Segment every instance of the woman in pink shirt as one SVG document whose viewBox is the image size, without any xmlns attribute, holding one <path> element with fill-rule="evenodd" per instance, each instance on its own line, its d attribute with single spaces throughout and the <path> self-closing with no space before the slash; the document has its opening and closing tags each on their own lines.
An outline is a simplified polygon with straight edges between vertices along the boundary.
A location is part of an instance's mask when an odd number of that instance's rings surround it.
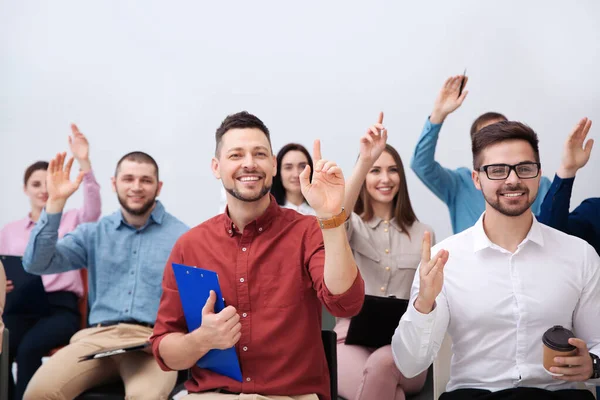
<svg viewBox="0 0 600 400">
<path fill-rule="evenodd" d="M 17 363 L 17 379 L 16 386 L 10 375 L 9 392 L 14 400 L 21 399 L 29 381 L 41 364 L 41 358 L 54 348 L 68 344 L 71 337 L 79 328 L 81 319 L 78 308 L 78 300 L 83 294 L 83 284 L 79 269 L 63 273 L 41 276 L 48 300 L 48 304 L 40 306 L 39 314 L 3 314 L 4 321 L 9 331 L 9 352 L 11 364 L 15 359 Z M 29 214 L 26 218 L 7 224 L 0 232 L 0 255 L 13 255 L 22 256 L 26 249 L 31 231 L 38 220 L 48 198 L 46 187 L 46 178 L 48 163 L 44 161 L 39 161 L 27 167 L 24 177 L 24 192 L 29 198 L 31 209 Z M 69 144 L 74 157 L 85 174 L 83 179 L 84 203 L 81 209 L 68 211 L 63 213 L 59 230 L 59 238 L 73 230 L 81 223 L 97 221 L 101 214 L 100 188 L 93 175 L 89 158 L 89 144 L 86 138 L 73 123 Z"/>
<path fill-rule="evenodd" d="M 383 127 L 383 112 L 377 124 L 371 127 L 360 141 L 360 155 L 352 174 L 346 183 L 345 210 L 354 210 L 346 223 L 348 238 L 355 259 L 364 281 L 366 295 L 381 297 L 394 297 L 408 300 L 413 279 L 420 260 L 422 238 L 426 231 L 432 233 L 431 228 L 418 220 L 411 205 L 402 161 L 397 151 L 391 146 L 386 144 L 387 132 Z M 406 395 L 420 391 L 426 379 L 426 372 L 410 379 L 404 377 L 395 365 L 390 345 L 374 348 L 358 345 L 345 345 L 350 319 L 338 319 L 335 328 L 338 338 L 337 352 L 338 360 L 338 384 L 339 394 L 348 400 L 405 400 Z"/>
</svg>

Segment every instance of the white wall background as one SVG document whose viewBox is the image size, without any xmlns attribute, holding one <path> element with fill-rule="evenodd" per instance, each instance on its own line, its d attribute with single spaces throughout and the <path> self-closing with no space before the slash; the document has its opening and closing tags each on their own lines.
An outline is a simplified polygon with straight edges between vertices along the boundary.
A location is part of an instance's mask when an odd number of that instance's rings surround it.
<svg viewBox="0 0 600 400">
<path fill-rule="evenodd" d="M 1 196 L 0 225 L 25 216 L 30 208 L 22 190 L 22 173 L 29 163 L 68 149 L 69 122 L 76 122 L 90 139 L 93 168 L 102 187 L 104 215 L 113 211 L 119 206 L 108 182 L 119 157 L 135 149 L 149 152 L 158 160 L 165 185 L 161 198 L 170 212 L 193 226 L 217 213 L 221 183 L 212 177 L 209 166 L 214 147 L 214 131 L 226 114 L 245 109 L 260 116 L 271 130 L 275 152 L 287 142 L 298 141 L 310 148 L 313 138 L 322 138 L 324 155 L 339 162 L 349 175 L 358 151 L 358 138 L 383 109 L 391 141 L 408 165 L 414 146 L 442 81 L 468 67 L 470 93 L 464 105 L 444 125 L 436 158 L 448 168 L 472 164 L 468 130 L 474 117 L 492 109 L 529 124 L 540 134 L 543 169 L 551 179 L 559 163 L 563 140 L 580 117 L 587 116 L 596 121 L 590 136 L 600 137 L 600 24 L 600 2 L 594 0 L 558 1 L 331 1 L 327 2 L 241 1 L 82 1 L 0 0 L 0 178 Z M 408 171 L 409 189 L 418 217 L 435 228 L 440 239 L 451 234 L 447 208 Z M 590 162 L 577 178 L 572 204 L 577 205 L 583 198 L 600 195 L 600 154 L 593 154 Z M 81 206 L 81 192 L 68 201 L 68 208 Z"/>
</svg>

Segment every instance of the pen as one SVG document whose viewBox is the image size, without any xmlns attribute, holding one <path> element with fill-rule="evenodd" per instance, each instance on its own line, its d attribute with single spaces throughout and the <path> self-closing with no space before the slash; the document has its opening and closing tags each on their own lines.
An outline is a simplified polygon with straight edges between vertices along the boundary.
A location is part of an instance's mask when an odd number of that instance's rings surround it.
<svg viewBox="0 0 600 400">
<path fill-rule="evenodd" d="M 465 81 L 466 77 L 466 71 L 467 69 L 465 68 L 461 82 L 459 90 L 458 98 L 459 97 L 461 96 Z"/>
</svg>

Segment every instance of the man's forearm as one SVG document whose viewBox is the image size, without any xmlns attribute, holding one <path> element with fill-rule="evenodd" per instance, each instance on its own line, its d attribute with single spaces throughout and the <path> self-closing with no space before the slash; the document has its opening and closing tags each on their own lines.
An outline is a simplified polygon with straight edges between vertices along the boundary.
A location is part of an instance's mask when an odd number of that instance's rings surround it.
<svg viewBox="0 0 600 400">
<path fill-rule="evenodd" d="M 207 353 L 210 349 L 199 346 L 197 342 L 190 334 L 178 333 L 171 333 L 162 339 L 159 345 L 159 353 L 161 358 L 168 367 L 174 370 L 183 370 L 191 368 L 195 363 Z"/>
<path fill-rule="evenodd" d="M 322 231 L 323 235 L 325 251 L 324 278 L 325 284 L 330 292 L 334 295 L 342 294 L 349 290 L 357 277 L 358 271 L 347 237 L 344 225 L 331 229 L 325 229 Z"/>
</svg>

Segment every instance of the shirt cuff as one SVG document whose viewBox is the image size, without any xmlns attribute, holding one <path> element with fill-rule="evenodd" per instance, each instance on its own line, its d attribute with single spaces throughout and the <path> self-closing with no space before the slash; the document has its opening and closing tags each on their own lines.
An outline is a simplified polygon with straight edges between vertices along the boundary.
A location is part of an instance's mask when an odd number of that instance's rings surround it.
<svg viewBox="0 0 600 400">
<path fill-rule="evenodd" d="M 161 370 L 169 372 L 169 371 L 173 371 L 164 361 L 160 355 L 159 346 L 161 342 L 169 333 L 167 333 L 157 337 L 153 336 L 150 339 L 153 354 L 156 361 L 161 369 Z"/>
<path fill-rule="evenodd" d="M 419 329 L 424 329 L 422 330 L 430 329 L 434 324 L 437 312 L 437 303 L 434 307 L 432 311 L 428 314 L 424 314 L 419 312 L 414 306 L 414 301 L 411 300 L 411 302 L 407 310 L 407 316 L 410 321 Z"/>
<path fill-rule="evenodd" d="M 425 128 L 426 129 L 439 128 L 442 126 L 443 122 L 442 123 L 436 124 L 430 122 L 430 116 L 428 116 L 426 121 Z"/>
<path fill-rule="evenodd" d="M 327 309 L 333 316 L 349 318 L 359 313 L 363 304 L 365 295 L 364 286 L 364 282 L 361 276 L 360 272 L 358 272 L 354 282 L 346 292 L 336 295 L 332 294 L 327 287 L 323 280 L 323 302 Z"/>
<path fill-rule="evenodd" d="M 554 180 L 555 184 L 560 187 L 563 186 L 573 186 L 575 177 L 567 178 L 561 178 L 557 175 L 555 173 Z"/>
<path fill-rule="evenodd" d="M 41 214 L 37 223 L 41 228 L 47 226 L 51 229 L 59 230 L 59 228 L 62 216 L 62 212 L 50 214 L 46 213 L 46 209 L 43 209 Z"/>
</svg>

